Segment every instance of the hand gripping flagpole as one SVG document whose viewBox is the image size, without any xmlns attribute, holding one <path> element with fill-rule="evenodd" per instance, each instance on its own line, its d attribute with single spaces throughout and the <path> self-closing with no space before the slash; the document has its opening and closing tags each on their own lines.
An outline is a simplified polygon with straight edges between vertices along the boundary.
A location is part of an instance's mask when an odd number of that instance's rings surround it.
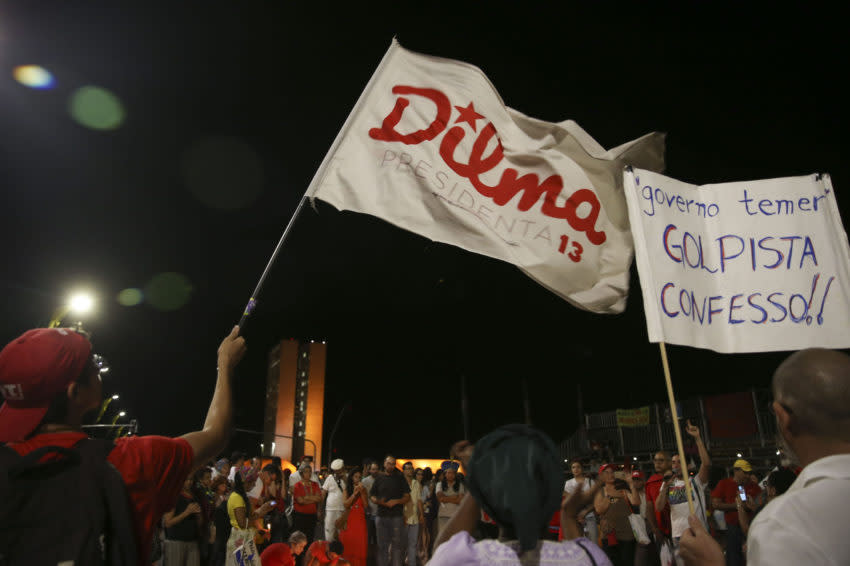
<svg viewBox="0 0 850 566">
<path fill-rule="evenodd" d="M 242 316 L 238 324 L 240 331 L 244 328 L 245 323 L 247 319 L 252 313 L 257 304 L 257 299 L 261 291 L 266 278 L 276 260 L 276 258 L 282 247 L 290 231 L 304 204 L 308 198 L 309 191 L 302 196 L 302 197 L 296 209 L 288 223 L 252 294 L 245 308 Z"/>
</svg>

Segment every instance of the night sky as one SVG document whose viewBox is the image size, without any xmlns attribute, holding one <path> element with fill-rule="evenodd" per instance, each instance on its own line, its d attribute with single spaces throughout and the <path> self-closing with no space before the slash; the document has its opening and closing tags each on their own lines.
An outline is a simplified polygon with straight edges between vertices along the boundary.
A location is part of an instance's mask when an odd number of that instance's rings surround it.
<svg viewBox="0 0 850 566">
<path fill-rule="evenodd" d="M 0 234 L 2 238 L 0 339 L 4 344 L 30 327 L 44 325 L 72 289 L 86 287 L 98 295 L 97 313 L 83 319 L 97 350 L 112 364 L 105 390 L 121 393 L 120 406 L 140 422 L 142 434 L 178 435 L 200 427 L 214 386 L 217 344 L 236 321 L 306 187 L 394 35 L 407 49 L 473 63 L 487 74 L 508 106 L 549 122 L 573 119 L 607 149 L 652 131 L 667 132 L 667 175 L 700 184 L 830 172 L 844 219 L 850 218 L 845 109 L 848 41 L 838 12 L 784 11 L 685 2 L 667 11 L 605 5 L 593 9 L 518 3 L 423 4 L 410 10 L 393 3 L 292 7 L 290 2 L 0 2 L 0 8 Z M 342 212 L 320 202 L 300 214 L 245 331 L 250 350 L 237 376 L 237 427 L 261 429 L 268 350 L 281 338 L 328 340 L 326 438 L 342 406 L 352 402 L 333 444 L 349 462 L 391 451 L 400 457 L 444 457 L 450 444 L 462 436 L 460 377 L 468 382 L 470 434 L 475 439 L 497 425 L 524 419 L 520 380 L 527 379 L 532 421 L 559 442 L 577 427 L 577 384 L 588 410 L 612 410 L 666 400 L 658 346 L 648 343 L 636 267 L 628 307 L 621 316 L 594 315 L 574 308 L 509 265 L 411 234 L 367 215 Z M 678 397 L 764 387 L 784 353 L 727 355 L 671 345 L 668 350 Z M 81 126 L 68 111 L 75 93 L 91 84 L 115 93 L 126 115 L 119 127 L 101 131 Z M 57 80 L 53 89 L 33 90 L 14 81 L 12 69 L 31 63 L 47 68 Z M 134 307 L 118 304 L 119 291 L 143 288 L 146 301 Z M 230 446 L 256 450 L 258 440 L 239 434 Z"/>
</svg>

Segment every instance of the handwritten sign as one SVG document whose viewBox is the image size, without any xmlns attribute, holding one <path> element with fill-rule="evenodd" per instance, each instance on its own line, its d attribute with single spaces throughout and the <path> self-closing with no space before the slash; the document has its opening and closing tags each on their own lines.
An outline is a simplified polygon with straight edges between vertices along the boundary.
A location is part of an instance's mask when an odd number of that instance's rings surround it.
<svg viewBox="0 0 850 566">
<path fill-rule="evenodd" d="M 616 409 L 617 426 L 623 428 L 631 427 L 648 426 L 649 424 L 649 406 L 646 406 L 634 409 Z"/>
<path fill-rule="evenodd" d="M 693 346 L 727 353 L 790 350 L 813 346 L 832 348 L 850 348 L 850 250 L 829 176 L 821 175 L 695 186 L 642 169 L 626 170 L 624 181 L 650 340 Z"/>
</svg>

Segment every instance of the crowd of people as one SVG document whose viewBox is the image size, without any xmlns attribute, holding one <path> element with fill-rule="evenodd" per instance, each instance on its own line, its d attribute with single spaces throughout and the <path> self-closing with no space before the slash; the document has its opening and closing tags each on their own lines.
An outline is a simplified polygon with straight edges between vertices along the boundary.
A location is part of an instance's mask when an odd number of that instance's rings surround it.
<svg viewBox="0 0 850 566">
<path fill-rule="evenodd" d="M 685 431 L 695 444 L 701 461 L 692 471 L 674 454 L 657 451 L 649 478 L 642 470 L 608 461 L 589 471 L 581 461 L 571 462 L 571 478 L 565 481 L 562 461 L 550 437 L 527 425 L 503 425 L 474 443 L 458 442 L 440 470 L 418 469 L 407 461 L 400 470 L 393 456 L 351 467 L 339 458 L 317 473 L 309 456 L 290 474 L 276 458 L 267 463 L 238 452 L 215 461 L 226 443 L 231 426 L 233 370 L 246 349 L 236 327 L 219 345 L 217 383 L 203 428 L 177 438 L 131 437 L 104 444 L 88 439 L 80 427 L 85 414 L 101 406 L 101 382 L 88 339 L 68 329 L 39 329 L 27 332 L 0 351 L 0 388 L 5 398 L 0 420 L 0 563 L 33 564 L 244 565 L 469 566 L 685 564 L 689 565 L 850 564 L 850 537 L 843 536 L 850 509 L 850 357 L 830 350 L 810 349 L 793 354 L 774 372 L 772 410 L 776 417 L 782 451 L 800 466 L 775 468 L 760 482 L 748 460 L 732 461 L 730 476 L 710 485 L 711 458 L 697 428 L 688 421 Z"/>
</svg>

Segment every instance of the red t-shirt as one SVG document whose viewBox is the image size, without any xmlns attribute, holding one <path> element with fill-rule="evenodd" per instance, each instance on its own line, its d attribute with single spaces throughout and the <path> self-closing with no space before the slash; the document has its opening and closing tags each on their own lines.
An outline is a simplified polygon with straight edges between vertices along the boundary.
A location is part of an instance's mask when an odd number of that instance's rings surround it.
<svg viewBox="0 0 850 566">
<path fill-rule="evenodd" d="M 118 438 L 108 458 L 122 476 L 130 502 L 140 566 L 144 566 L 149 563 L 154 526 L 164 513 L 172 508 L 192 467 L 193 453 L 190 445 L 185 440 L 156 436 Z M 21 443 L 12 443 L 8 445 L 23 456 L 34 450 L 44 446 L 55 446 L 70 448 L 88 437 L 83 432 L 62 432 L 37 435 Z"/>
<path fill-rule="evenodd" d="M 663 475 L 656 473 L 651 476 L 646 482 L 645 489 L 647 503 L 652 503 L 654 509 L 656 499 L 660 492 L 661 486 L 663 482 Z M 655 510 L 656 523 L 660 530 L 667 536 L 671 536 L 671 527 L 670 506 L 668 505 L 661 511 Z"/>
<path fill-rule="evenodd" d="M 736 497 L 738 494 L 738 485 L 734 478 L 727 478 L 720 481 L 711 493 L 712 498 L 718 498 L 724 503 L 736 503 Z M 762 492 L 758 485 L 748 481 L 744 485 L 744 490 L 748 497 L 756 497 Z M 724 512 L 725 521 L 727 525 L 738 525 L 739 522 L 737 510 L 733 510 Z"/>
<path fill-rule="evenodd" d="M 262 566 L 295 566 L 295 559 L 292 555 L 289 545 L 285 543 L 275 543 L 270 545 L 262 552 L 260 557 Z"/>
<path fill-rule="evenodd" d="M 318 559 L 319 564 L 324 564 L 337 565 L 338 557 L 332 560 L 327 555 L 328 541 L 315 541 L 310 546 L 308 550 L 308 555 L 309 557 Z"/>
<path fill-rule="evenodd" d="M 308 482 L 300 481 L 293 487 L 293 499 L 295 500 L 293 504 L 294 511 L 305 514 L 317 514 L 317 503 L 305 504 L 299 504 L 296 498 L 311 495 L 318 495 L 320 491 L 319 485 L 312 481 Z"/>
</svg>

